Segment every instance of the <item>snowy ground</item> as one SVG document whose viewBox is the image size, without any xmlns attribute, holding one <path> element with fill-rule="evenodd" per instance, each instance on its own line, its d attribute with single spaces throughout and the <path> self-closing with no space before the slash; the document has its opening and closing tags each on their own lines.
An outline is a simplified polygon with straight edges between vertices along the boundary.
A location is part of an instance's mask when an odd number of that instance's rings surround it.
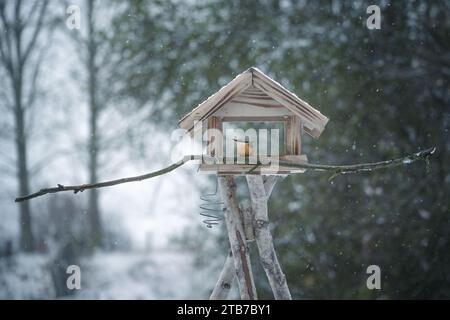
<svg viewBox="0 0 450 320">
<path fill-rule="evenodd" d="M 203 282 L 203 290 L 197 290 L 204 279 L 204 275 L 193 271 L 190 254 L 163 250 L 158 250 L 153 252 L 97 252 L 92 256 L 84 258 L 81 263 L 81 290 L 75 290 L 75 295 L 59 298 L 76 299 L 201 299 L 207 298 L 207 291 Z M 49 256 L 37 254 L 19 254 L 9 258 L 0 259 L 0 299 L 51 299 L 55 298 L 52 280 L 49 269 Z"/>
<path fill-rule="evenodd" d="M 181 234 L 186 228 L 201 224 L 202 218 L 198 215 L 199 193 L 198 186 L 204 183 L 205 178 L 197 174 L 193 182 L 192 175 L 196 169 L 196 165 L 186 165 L 185 167 L 158 179 L 102 190 L 101 207 L 105 229 L 112 231 L 119 236 L 118 241 L 123 237 L 129 241 L 129 251 L 117 251 L 99 251 L 93 255 L 83 257 L 81 261 L 82 289 L 74 295 L 66 298 L 85 299 L 201 299 L 206 298 L 216 279 L 205 281 L 206 276 L 200 270 L 192 271 L 192 252 L 182 252 L 174 251 L 173 238 Z M 0 242 L 2 249 L 7 241 L 14 241 L 12 257 L 0 257 L 0 299 L 44 299 L 55 298 L 55 288 L 51 274 L 52 258 L 56 251 L 52 249 L 39 254 L 24 254 L 17 251 L 18 227 L 17 207 L 11 200 L 15 196 L 14 188 L 10 188 L 8 197 L 0 198 Z M 167 163 L 156 163 L 148 167 L 144 163 L 140 166 L 128 163 L 107 177 L 111 178 L 138 174 L 162 167 Z M 32 219 L 37 222 L 40 218 L 40 212 L 45 212 L 48 198 L 42 198 L 33 202 L 33 208 L 43 208 L 36 211 Z M 55 170 L 55 174 L 49 173 L 48 181 L 68 181 L 81 182 L 82 178 L 62 178 L 58 175 L 62 170 Z M 78 205 L 82 205 L 86 200 L 82 195 L 74 199 Z M 219 232 L 205 228 L 205 232 Z"/>
<path fill-rule="evenodd" d="M 50 298 L 54 296 L 54 290 L 50 274 L 47 270 L 48 259 L 48 255 L 30 254 L 20 254 L 7 258 L 0 258 L 0 299 L 35 299 Z"/>
<path fill-rule="evenodd" d="M 82 289 L 77 292 L 74 298 L 83 299 L 175 299 L 187 298 L 192 293 L 191 260 L 188 255 L 177 252 L 158 251 L 153 253 L 104 253 L 100 252 L 83 264 L 82 268 L 86 274 L 83 279 Z"/>
</svg>

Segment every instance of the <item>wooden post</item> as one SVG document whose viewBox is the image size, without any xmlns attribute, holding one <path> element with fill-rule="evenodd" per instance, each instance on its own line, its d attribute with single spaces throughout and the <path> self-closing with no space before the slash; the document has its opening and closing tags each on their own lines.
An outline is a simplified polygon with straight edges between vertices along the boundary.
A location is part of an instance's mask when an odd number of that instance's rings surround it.
<svg viewBox="0 0 450 320">
<path fill-rule="evenodd" d="M 235 271 L 233 257 L 230 249 L 218 280 L 209 299 L 212 300 L 221 300 L 226 299 L 231 289 L 236 273 Z M 250 203 L 244 200 L 240 205 L 241 218 L 243 222 L 247 243 L 255 241 L 255 235 L 253 225 L 254 217 Z M 269 198 L 277 182 L 283 179 L 286 176 L 276 176 L 272 175 L 263 177 L 265 191 L 268 199 Z"/>
<path fill-rule="evenodd" d="M 254 229 L 253 224 L 253 217 L 251 205 L 249 201 L 247 200 L 246 200 L 242 202 L 239 206 L 241 217 L 243 224 L 245 236 L 247 243 L 255 241 Z"/>
<path fill-rule="evenodd" d="M 235 271 L 233 258 L 231 249 L 228 254 L 217 282 L 210 297 L 210 300 L 221 300 L 226 299 L 228 295 L 235 278 L 236 273 Z M 251 205 L 248 201 L 244 201 L 239 206 L 241 217 L 243 223 L 245 235 L 247 243 L 255 241 L 253 226 L 253 215 L 251 211 Z"/>
<path fill-rule="evenodd" d="M 302 126 L 299 117 L 295 116 L 289 116 L 286 122 L 285 127 L 285 135 L 286 155 L 301 155 L 301 136 Z"/>
<path fill-rule="evenodd" d="M 246 300 L 253 300 L 257 299 L 256 288 L 254 282 L 246 239 L 242 221 L 239 212 L 239 208 L 238 201 L 236 197 L 236 185 L 233 176 L 219 176 L 218 181 L 225 210 L 224 214 L 232 253 L 238 282 L 241 299 Z"/>
<path fill-rule="evenodd" d="M 285 176 L 274 175 L 270 175 L 268 176 L 264 176 L 263 180 L 264 184 L 264 187 L 267 199 L 268 200 L 277 182 L 285 178 Z"/>
<path fill-rule="evenodd" d="M 254 175 L 247 175 L 246 177 L 250 193 L 253 215 L 254 213 L 254 224 L 255 236 L 261 263 L 267 276 L 274 295 L 275 299 L 281 299 L 288 300 L 292 299 L 285 277 L 277 258 L 273 243 L 273 239 L 269 228 L 268 211 L 267 205 L 268 199 L 266 189 L 264 185 L 264 181 L 262 176 Z"/>
<path fill-rule="evenodd" d="M 210 300 L 223 300 L 227 298 L 236 274 L 233 257 L 231 249 L 228 254 L 221 272 L 218 280 L 216 284 L 210 297 Z"/>
<path fill-rule="evenodd" d="M 207 124 L 208 134 L 207 152 L 210 156 L 214 157 L 216 156 L 218 160 L 223 158 L 223 141 L 221 131 L 222 133 L 222 122 L 219 117 L 211 116 L 208 120 Z"/>
</svg>

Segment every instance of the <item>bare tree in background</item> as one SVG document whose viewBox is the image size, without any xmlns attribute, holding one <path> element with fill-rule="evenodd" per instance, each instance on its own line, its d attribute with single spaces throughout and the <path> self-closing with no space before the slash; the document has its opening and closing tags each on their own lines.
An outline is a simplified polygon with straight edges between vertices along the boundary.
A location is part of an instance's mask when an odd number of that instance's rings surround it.
<svg viewBox="0 0 450 320">
<path fill-rule="evenodd" d="M 95 37 L 96 33 L 94 21 L 94 0 L 86 0 L 88 33 L 87 34 L 87 64 L 89 105 L 89 124 L 88 161 L 89 181 L 92 183 L 98 183 L 98 158 L 99 140 L 98 127 L 100 106 L 97 99 L 98 83 L 97 73 L 98 67 L 96 64 L 97 52 L 97 43 Z M 88 214 L 90 221 L 90 230 L 92 245 L 96 246 L 101 244 L 102 234 L 100 215 L 98 191 L 94 189 L 89 192 L 88 209 Z"/>
<path fill-rule="evenodd" d="M 124 142 L 123 136 L 131 117 L 128 112 L 127 120 L 115 125 L 113 130 L 110 123 L 115 111 L 114 106 L 117 105 L 116 101 L 111 101 L 112 97 L 116 97 L 115 88 L 122 78 L 117 74 L 116 67 L 122 58 L 115 50 L 108 27 L 105 26 L 105 16 L 112 15 L 116 9 L 101 1 L 85 0 L 81 8 L 81 30 L 70 30 L 70 36 L 75 43 L 82 69 L 85 76 L 81 84 L 83 93 L 86 93 L 88 112 L 87 126 L 88 130 L 86 145 L 86 166 L 89 183 L 98 183 L 102 173 L 106 171 L 108 166 L 115 166 L 108 162 L 102 164 L 102 156 L 112 149 L 116 152 L 118 147 Z M 105 245 L 100 200 L 100 192 L 96 190 L 88 190 L 87 212 L 91 247 Z"/>
<path fill-rule="evenodd" d="M 0 0 L 0 66 L 4 69 L 6 77 L 5 81 L 10 86 L 4 91 L 10 94 L 10 100 L 6 101 L 6 108 L 14 117 L 16 156 L 16 167 L 18 183 L 18 192 L 25 195 L 29 192 L 30 177 L 27 156 L 27 115 L 35 100 L 41 57 L 41 49 L 38 45 L 38 40 L 42 33 L 48 5 L 48 1 L 37 1 L 33 4 L 19 0 Z M 31 210 L 29 204 L 24 203 L 20 205 L 20 244 L 23 251 L 33 251 L 35 247 L 31 217 Z M 31 59 L 35 55 L 39 57 L 35 60 Z"/>
<path fill-rule="evenodd" d="M 74 41 L 85 76 L 82 82 L 82 89 L 87 95 L 88 117 L 88 132 L 86 144 L 86 167 L 90 183 L 97 183 L 99 178 L 100 158 L 102 151 L 102 146 L 101 139 L 103 135 L 100 129 L 100 118 L 105 108 L 106 102 L 104 90 L 105 86 L 101 85 L 100 81 L 102 70 L 108 63 L 104 61 L 106 56 L 102 50 L 105 39 L 102 36 L 103 29 L 97 25 L 100 7 L 99 1 L 91 0 L 85 0 L 81 8 L 81 26 L 82 32 L 79 30 L 70 30 L 70 36 Z M 89 227 L 89 242 L 92 248 L 102 245 L 103 239 L 101 216 L 101 211 L 99 201 L 99 190 L 89 190 L 88 195 L 87 212 Z"/>
</svg>

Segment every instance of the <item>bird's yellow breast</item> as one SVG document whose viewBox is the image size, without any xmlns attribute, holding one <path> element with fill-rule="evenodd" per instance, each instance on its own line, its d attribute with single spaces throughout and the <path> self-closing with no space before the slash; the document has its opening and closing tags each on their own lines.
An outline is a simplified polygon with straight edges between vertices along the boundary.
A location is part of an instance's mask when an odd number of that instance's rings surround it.
<svg viewBox="0 0 450 320">
<path fill-rule="evenodd" d="M 247 157 L 253 154 L 253 149 L 249 142 L 242 142 L 238 141 L 236 142 L 237 148 L 237 155 L 239 156 L 243 156 Z"/>
</svg>

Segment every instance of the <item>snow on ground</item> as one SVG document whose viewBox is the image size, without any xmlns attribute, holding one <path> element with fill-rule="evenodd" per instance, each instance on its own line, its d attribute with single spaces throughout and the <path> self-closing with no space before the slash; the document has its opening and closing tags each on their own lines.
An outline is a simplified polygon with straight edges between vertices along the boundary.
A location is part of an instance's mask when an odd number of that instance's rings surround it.
<svg viewBox="0 0 450 320">
<path fill-rule="evenodd" d="M 61 297 L 71 299 L 202 299 L 206 298 L 216 279 L 192 268 L 193 252 L 178 252 L 173 247 L 172 237 L 180 235 L 184 229 L 202 223 L 198 213 L 199 193 L 198 187 L 206 178 L 195 174 L 195 182 L 189 174 L 196 170 L 196 165 L 187 165 L 166 176 L 140 183 L 129 184 L 108 189 L 102 190 L 102 216 L 106 229 L 113 230 L 118 234 L 126 236 L 130 241 L 129 251 L 99 251 L 92 255 L 83 257 L 81 263 L 81 281 L 82 289 L 73 296 Z M 0 299 L 55 299 L 55 291 L 50 269 L 54 252 L 33 255 L 14 252 L 13 256 L 0 258 Z M 15 214 L 17 207 L 9 210 L 0 210 L 0 217 L 10 219 L 3 219 L 0 228 L 0 237 L 7 237 L 0 242 L 18 239 L 18 218 Z M 145 172 L 144 168 L 137 168 L 129 165 L 121 168 L 121 172 L 115 175 L 124 176 Z M 58 181 L 56 175 L 48 181 Z M 153 167 L 163 167 L 161 163 Z M 76 201 L 83 202 L 80 196 Z M 35 206 L 40 202 L 34 201 Z"/>
<path fill-rule="evenodd" d="M 140 251 L 120 252 L 111 252 L 99 251 L 91 256 L 83 258 L 80 265 L 81 273 L 81 290 L 74 290 L 74 295 L 56 298 L 69 299 L 204 299 L 208 297 L 205 288 L 205 276 L 195 271 L 192 266 L 192 255 L 178 251 L 156 250 L 149 252 Z M 0 299 L 55 299 L 55 292 L 50 271 L 50 256 L 42 254 L 18 254 L 12 257 L 0 259 Z M 65 273 L 62 277 L 70 277 Z M 214 284 L 212 279 L 209 287 Z"/>
<path fill-rule="evenodd" d="M 0 258 L 0 299 L 37 299 L 50 298 L 54 296 L 54 290 L 50 274 L 48 271 L 48 256 L 39 254 L 18 254 L 8 258 Z"/>
<path fill-rule="evenodd" d="M 81 290 L 77 291 L 74 299 L 182 299 L 190 296 L 191 292 L 192 280 L 190 276 L 192 272 L 190 256 L 179 252 L 168 252 L 161 249 L 156 252 L 119 252 L 115 253 L 105 252 L 98 252 L 92 257 L 83 261 L 81 267 L 82 277 Z"/>
</svg>

